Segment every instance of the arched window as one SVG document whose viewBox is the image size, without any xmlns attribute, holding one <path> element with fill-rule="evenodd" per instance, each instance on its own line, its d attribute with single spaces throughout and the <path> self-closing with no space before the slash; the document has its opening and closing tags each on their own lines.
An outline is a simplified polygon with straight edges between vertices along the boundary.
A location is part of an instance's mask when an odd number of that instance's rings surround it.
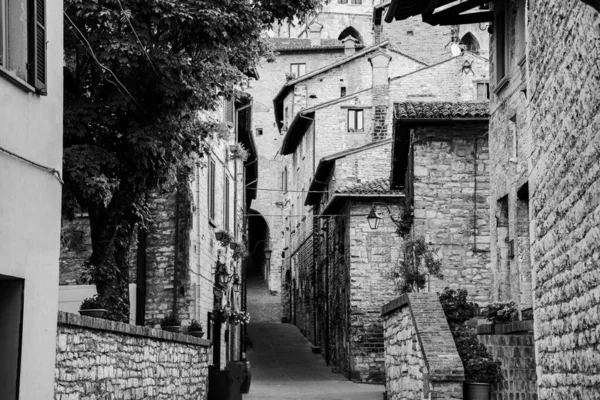
<svg viewBox="0 0 600 400">
<path fill-rule="evenodd" d="M 361 35 L 360 34 L 356 29 L 352 27 L 348 27 L 342 31 L 338 38 L 340 41 L 344 39 L 349 36 L 351 36 L 355 39 L 357 40 L 358 44 L 363 44 L 363 40 Z"/>
<path fill-rule="evenodd" d="M 478 53 L 480 49 L 479 43 L 478 42 L 476 38 L 469 32 L 462 37 L 462 38 L 460 42 L 462 48 L 473 53 Z"/>
</svg>

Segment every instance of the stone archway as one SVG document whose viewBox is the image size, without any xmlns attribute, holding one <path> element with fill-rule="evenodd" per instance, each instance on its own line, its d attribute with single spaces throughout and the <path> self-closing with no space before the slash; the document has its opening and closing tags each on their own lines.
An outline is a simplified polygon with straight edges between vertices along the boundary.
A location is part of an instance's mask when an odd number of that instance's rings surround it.
<svg viewBox="0 0 600 400">
<path fill-rule="evenodd" d="M 362 45 L 364 42 L 363 38 L 359 31 L 354 28 L 354 27 L 350 26 L 346 28 L 338 35 L 338 40 L 342 40 L 349 36 L 350 36 L 357 40 L 358 44 Z"/>
<path fill-rule="evenodd" d="M 269 266 L 265 256 L 265 250 L 270 248 L 270 230 L 267 222 L 261 213 L 254 210 L 250 210 L 248 220 L 248 232 L 250 259 L 250 264 L 247 273 L 250 276 L 260 276 L 264 279 L 267 280 L 269 276 Z"/>
</svg>

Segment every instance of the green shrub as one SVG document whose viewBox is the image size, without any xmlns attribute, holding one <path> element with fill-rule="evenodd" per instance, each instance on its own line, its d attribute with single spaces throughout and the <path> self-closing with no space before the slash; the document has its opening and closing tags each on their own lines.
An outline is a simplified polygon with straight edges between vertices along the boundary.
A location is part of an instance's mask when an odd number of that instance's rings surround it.
<svg viewBox="0 0 600 400">
<path fill-rule="evenodd" d="M 468 292 L 463 289 L 455 289 L 445 288 L 443 292 L 440 294 L 439 299 L 441 303 L 448 322 L 450 326 L 462 325 L 467 321 L 475 316 L 478 306 L 471 302 L 467 301 Z"/>
<path fill-rule="evenodd" d="M 510 322 L 518 320 L 518 311 L 516 303 L 513 300 L 508 302 L 495 302 L 490 304 L 483 309 L 487 320 L 494 323 L 505 322 Z"/>
<path fill-rule="evenodd" d="M 191 332 L 199 331 L 203 331 L 203 327 L 201 323 L 194 319 L 194 321 L 193 319 L 188 327 L 188 331 Z"/>
<path fill-rule="evenodd" d="M 104 301 L 97 296 L 99 295 L 94 295 L 94 296 L 84 299 L 81 305 L 80 306 L 80 310 L 101 309 L 105 309 L 106 305 Z"/>
<path fill-rule="evenodd" d="M 162 319 L 160 323 L 161 327 L 170 326 L 179 326 L 181 325 L 181 321 L 175 314 L 171 313 L 170 313 Z"/>
</svg>

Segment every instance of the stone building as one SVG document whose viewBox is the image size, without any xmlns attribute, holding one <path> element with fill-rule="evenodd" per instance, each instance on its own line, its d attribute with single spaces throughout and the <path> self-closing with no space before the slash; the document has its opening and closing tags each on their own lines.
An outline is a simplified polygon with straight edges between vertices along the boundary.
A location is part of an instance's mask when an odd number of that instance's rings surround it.
<svg viewBox="0 0 600 400">
<path fill-rule="evenodd" d="M 63 126 L 63 1 L 44 1 L 30 2 L 20 1 L 1 2 L 0 25 L 0 215 L 2 222 L 0 226 L 0 338 L 0 398 L 8 400 L 25 399 L 48 399 L 53 397 L 53 386 L 58 294 L 57 282 L 59 271 L 62 152 Z"/>
<path fill-rule="evenodd" d="M 251 131 L 252 98 L 247 94 L 236 90 L 231 100 L 224 101 L 221 109 L 212 113 L 205 113 L 200 117 L 222 122 L 224 129 L 205 138 L 203 145 L 209 152 L 194 162 L 190 176 L 180 176 L 170 192 L 153 194 L 149 200 L 152 222 L 147 230 L 138 232 L 136 248 L 132 251 L 130 265 L 130 282 L 131 324 L 156 327 L 162 318 L 172 312 L 178 315 L 184 326 L 195 319 L 203 325 L 206 337 L 212 341 L 212 363 L 223 366 L 227 361 L 241 359 L 242 326 L 229 323 L 221 324 L 214 312 L 226 306 L 238 311 L 245 311 L 245 272 L 246 254 L 232 248 L 248 250 L 248 215 L 251 204 L 256 195 L 258 174 L 256 148 Z M 61 254 L 60 288 L 81 284 L 82 265 L 91 253 L 89 222 L 85 214 L 63 226 L 63 246 Z M 221 282 L 218 273 L 222 267 L 228 273 Z M 218 240 L 220 235 L 227 236 L 227 240 Z"/>
<path fill-rule="evenodd" d="M 283 193 L 283 175 L 285 171 L 285 160 L 279 153 L 282 137 L 278 126 L 285 117 L 282 113 L 273 120 L 274 111 L 272 102 L 283 84 L 336 62 L 377 45 L 383 46 L 393 55 L 390 76 L 397 77 L 408 72 L 395 69 L 400 59 L 412 59 L 415 63 L 404 67 L 414 70 L 448 60 L 454 56 L 452 43 L 463 42 L 462 49 L 486 59 L 489 40 L 488 32 L 476 23 L 467 26 L 433 27 L 415 18 L 408 23 L 398 24 L 384 24 L 382 17 L 390 5 L 390 1 L 372 0 L 334 0 L 328 2 L 305 22 L 288 25 L 275 24 L 269 35 L 276 56 L 274 62 L 264 62 L 258 68 L 261 80 L 251 82 L 247 90 L 254 98 L 253 119 L 255 127 L 254 135 L 259 151 L 259 171 L 261 182 L 250 221 L 251 247 L 255 249 L 253 262 L 264 276 L 273 293 L 281 291 L 282 271 L 284 259 L 279 257 L 280 253 L 290 254 L 285 244 L 285 224 L 281 216 L 285 201 Z M 333 76 L 340 72 L 334 69 L 330 75 L 327 100 L 339 97 L 344 90 L 348 95 L 356 92 L 357 86 L 367 88 L 370 78 L 370 66 L 363 61 L 362 72 L 356 71 L 349 75 L 362 76 L 352 81 L 333 81 Z M 269 265 L 262 256 L 266 243 L 273 255 Z M 484 97 L 487 93 L 487 77 L 482 80 L 480 92 Z M 307 101 L 315 105 L 324 102 L 323 98 L 316 97 Z M 423 37 L 429 37 L 424 46 Z M 353 71 L 344 71 L 346 77 Z M 355 40 L 341 41 L 349 37 Z M 290 122 L 293 115 L 290 111 Z"/>
<path fill-rule="evenodd" d="M 487 101 L 488 67 L 486 59 L 468 52 L 430 66 L 404 54 L 386 42 L 354 52 L 352 39 L 345 39 L 348 56 L 286 83 L 274 99 L 276 122 L 284 134 L 280 153 L 287 158 L 283 170 L 284 209 L 286 226 L 282 297 L 284 319 L 297 325 L 313 344 L 321 347 L 327 361 L 351 379 L 374 382 L 383 380 L 383 346 L 379 308 L 393 297 L 395 288 L 385 276 L 398 258 L 402 242 L 385 231 L 364 233 L 386 254 L 367 255 L 358 261 L 350 256 L 353 246 L 359 248 L 364 241 L 352 226 L 365 223 L 371 206 L 367 190 L 372 184 L 379 188 L 372 195 L 382 197 L 381 186 L 387 187 L 396 215 L 405 202 L 398 201 L 394 188 L 404 188 L 404 181 L 393 181 L 392 138 L 395 130 L 394 103 L 398 100 L 464 102 Z M 482 237 L 489 234 L 487 227 L 487 185 L 469 169 L 477 164 L 471 160 L 473 151 L 464 141 L 456 145 L 459 151 L 446 159 L 429 154 L 423 156 L 423 163 L 440 162 L 441 169 L 446 161 L 449 168 L 462 168 L 465 183 L 470 173 L 469 188 L 456 183 L 457 193 L 448 190 L 448 205 L 453 200 L 465 208 L 456 213 L 464 213 L 473 208 L 471 202 L 464 202 L 465 191 L 471 190 L 473 200 L 475 178 L 480 180 L 479 194 L 484 203 L 475 214 L 480 217 Z M 481 271 L 488 267 L 487 254 L 480 255 L 466 249 L 446 252 L 452 263 L 456 287 L 460 279 L 484 284 L 489 277 Z M 347 193 L 351 198 L 354 190 L 361 192 L 360 201 L 335 202 L 335 207 L 327 204 L 328 197 L 316 199 L 318 193 L 334 186 L 328 179 L 337 179 L 342 187 L 358 186 Z M 467 223 L 462 218 L 456 233 L 462 240 L 451 236 L 442 244 L 461 249 L 476 240 L 488 242 L 466 227 Z M 341 160 L 334 164 L 337 172 L 331 176 L 321 170 L 339 156 Z M 487 111 L 473 133 L 484 134 L 487 128 Z M 439 141 L 461 140 L 446 132 L 439 134 Z M 487 157 L 487 140 L 483 139 L 480 150 L 482 157 Z M 487 301 L 487 291 L 482 289 L 478 300 Z M 364 291 L 372 291 L 374 287 L 381 287 L 371 298 Z M 383 159 L 381 165 L 373 162 L 374 153 Z M 372 266 L 367 275 L 360 269 L 367 265 Z M 319 238 L 321 233 L 332 238 L 330 242 Z M 331 256 L 347 246 L 350 250 Z M 443 109 L 438 117 L 449 117 Z M 328 284 L 326 290 L 318 277 Z M 480 170 L 484 170 L 485 161 L 481 161 Z M 447 148 L 438 146 L 443 155 Z M 351 218 L 357 211 L 362 217 Z M 340 218 L 333 218 L 332 214 L 340 213 Z"/>
<path fill-rule="evenodd" d="M 532 307 L 537 371 L 537 393 L 540 399 L 595 398 L 600 388 L 597 378 L 596 358 L 597 350 L 599 273 L 596 267 L 600 252 L 600 234 L 598 230 L 600 181 L 598 177 L 599 119 L 600 100 L 598 96 L 600 69 L 597 43 L 600 37 L 600 4 L 596 1 L 552 1 L 499 0 L 490 2 L 491 10 L 476 11 L 478 22 L 492 25 L 491 54 L 490 178 L 491 256 L 493 277 L 492 295 L 495 300 L 514 300 L 525 318 Z M 475 0 L 446 11 L 442 19 L 436 10 L 423 16 L 425 21 L 434 24 L 459 24 L 468 20 L 461 11 L 478 7 Z M 393 0 L 395 11 L 387 20 L 402 20 L 425 12 L 414 0 Z"/>
</svg>

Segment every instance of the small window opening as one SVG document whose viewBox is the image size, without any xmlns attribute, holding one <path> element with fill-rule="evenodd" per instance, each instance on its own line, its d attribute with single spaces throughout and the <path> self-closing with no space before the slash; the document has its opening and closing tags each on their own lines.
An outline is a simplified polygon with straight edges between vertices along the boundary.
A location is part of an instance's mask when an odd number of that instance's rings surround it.
<svg viewBox="0 0 600 400">
<path fill-rule="evenodd" d="M 263 128 L 257 128 L 256 131 L 256 135 L 258 136 L 262 136 L 263 134 Z"/>
<path fill-rule="evenodd" d="M 345 97 L 346 95 L 346 87 L 341 87 L 341 97 Z"/>
</svg>

